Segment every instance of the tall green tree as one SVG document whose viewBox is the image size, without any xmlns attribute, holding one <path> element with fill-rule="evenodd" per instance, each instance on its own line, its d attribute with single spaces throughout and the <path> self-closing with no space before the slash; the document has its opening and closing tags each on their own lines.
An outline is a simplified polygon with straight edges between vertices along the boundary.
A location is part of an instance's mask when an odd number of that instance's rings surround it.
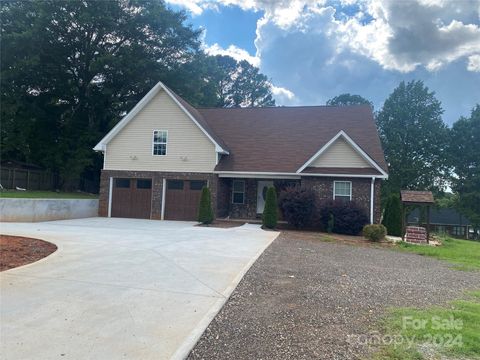
<svg viewBox="0 0 480 360">
<path fill-rule="evenodd" d="M 225 74 L 214 57 L 204 54 L 199 47 L 200 32 L 185 24 L 186 14 L 169 9 L 162 0 L 115 0 L 107 1 L 87 0 L 77 1 L 59 0 L 21 1 L 7 0 L 0 2 L 2 52 L 0 56 L 1 146 L 1 158 L 36 163 L 55 172 L 61 181 L 58 185 L 66 187 L 81 176 L 95 178 L 96 182 L 102 163 L 102 157 L 91 149 L 160 79 L 194 105 L 211 106 L 260 106 L 273 103 L 270 87 L 266 77 L 248 64 L 239 63 L 230 58 L 225 61 L 234 63 L 234 72 L 226 74 L 226 80 L 235 85 L 229 91 L 228 99 L 236 98 L 232 103 L 223 101 L 218 82 L 210 80 Z"/>
<path fill-rule="evenodd" d="M 402 213 L 400 197 L 398 193 L 393 193 L 388 197 L 385 209 L 384 217 L 382 223 L 387 229 L 387 234 L 394 236 L 401 236 L 402 226 Z"/>
<path fill-rule="evenodd" d="M 334 97 L 330 99 L 326 102 L 327 105 L 332 106 L 340 106 L 361 105 L 369 105 L 373 110 L 373 103 L 359 95 L 345 93 Z"/>
<path fill-rule="evenodd" d="M 239 62 L 228 56 L 217 55 L 213 59 L 215 63 L 211 76 L 211 78 L 216 85 L 217 91 L 217 107 L 254 107 L 275 106 L 275 100 L 274 100 L 269 79 L 264 75 L 260 73 L 258 69 L 245 60 Z"/>
<path fill-rule="evenodd" d="M 480 105 L 477 104 L 473 109 L 469 118 L 462 117 L 458 121 L 454 123 L 450 131 L 449 153 L 453 174 L 451 180 L 452 188 L 456 194 L 456 204 L 458 209 L 471 220 L 473 225 L 478 229 L 480 228 Z"/>
<path fill-rule="evenodd" d="M 232 101 L 231 106 L 238 107 L 254 107 L 275 106 L 275 101 L 272 94 L 270 81 L 268 79 L 265 75 L 260 73 L 258 68 L 255 67 L 245 60 L 243 60 L 238 63 L 237 70 L 234 79 L 232 95 Z"/>
<path fill-rule="evenodd" d="M 209 188 L 205 186 L 202 189 L 201 197 L 199 205 L 198 217 L 197 221 L 203 224 L 209 224 L 213 222 L 214 218 L 214 212 L 212 207 L 211 198 L 211 193 Z"/>
<path fill-rule="evenodd" d="M 198 49 L 198 32 L 184 25 L 185 13 L 170 11 L 163 2 L 155 0 L 129 1 L 69 1 L 45 0 L 41 1 L 7 1 L 1 3 L 1 24 L 2 46 L 1 65 L 2 85 L 1 90 L 2 118 L 8 125 L 2 137 L 2 155 L 12 156 L 7 152 L 3 153 L 3 146 L 9 151 L 16 148 L 24 160 L 38 163 L 57 171 L 63 180 L 78 178 L 85 168 L 94 164 L 95 154 L 90 150 L 96 141 L 111 127 L 112 123 L 128 110 L 160 79 L 170 80 L 180 68 L 180 64 L 190 61 Z M 11 130 L 25 127 L 25 122 L 27 130 L 34 132 L 26 135 L 28 142 L 20 145 L 11 135 Z"/>
<path fill-rule="evenodd" d="M 264 227 L 272 229 L 276 227 L 278 219 L 278 207 L 277 196 L 276 191 L 274 187 L 269 187 L 267 190 L 264 209 L 262 216 L 262 222 Z"/>
<path fill-rule="evenodd" d="M 386 193 L 397 192 L 402 189 L 422 190 L 427 189 L 438 191 L 442 190 L 445 185 L 448 171 L 448 165 L 446 156 L 448 130 L 441 117 L 443 112 L 440 101 L 436 100 L 435 93 L 430 91 L 421 81 L 412 81 L 408 83 L 401 82 L 385 102 L 381 110 L 377 113 L 376 120 L 389 169 L 389 178 L 385 185 Z"/>
</svg>

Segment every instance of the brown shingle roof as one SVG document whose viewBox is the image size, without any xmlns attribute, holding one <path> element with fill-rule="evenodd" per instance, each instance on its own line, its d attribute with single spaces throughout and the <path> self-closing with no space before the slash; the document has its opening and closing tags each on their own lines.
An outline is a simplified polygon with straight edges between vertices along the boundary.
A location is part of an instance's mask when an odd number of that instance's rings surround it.
<svg viewBox="0 0 480 360">
<path fill-rule="evenodd" d="M 401 193 L 401 198 L 402 202 L 413 203 L 434 203 L 434 200 L 433 195 L 431 191 L 418 191 L 402 190 Z"/>
<path fill-rule="evenodd" d="M 200 108 L 196 109 L 213 130 L 223 141 L 230 151 L 230 155 L 223 156 L 216 168 L 217 171 L 274 172 L 295 172 L 324 145 L 342 130 L 384 170 L 388 170 L 374 120 L 371 108 L 366 105 L 340 107 L 328 106 L 241 108 Z"/>
</svg>

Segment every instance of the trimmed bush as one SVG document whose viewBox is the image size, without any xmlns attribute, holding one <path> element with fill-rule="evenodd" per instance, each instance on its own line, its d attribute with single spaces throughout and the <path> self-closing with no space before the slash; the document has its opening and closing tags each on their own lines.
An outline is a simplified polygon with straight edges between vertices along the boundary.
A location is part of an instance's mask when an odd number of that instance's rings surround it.
<svg viewBox="0 0 480 360">
<path fill-rule="evenodd" d="M 335 223 L 333 214 L 329 214 L 329 218 L 327 222 L 327 231 L 330 235 L 333 231 L 334 225 Z"/>
<path fill-rule="evenodd" d="M 198 222 L 205 224 L 209 224 L 213 222 L 214 219 L 214 215 L 212 206 L 211 201 L 211 195 L 210 191 L 208 187 L 203 187 L 199 206 L 198 218 Z"/>
<path fill-rule="evenodd" d="M 304 228 L 310 226 L 315 209 L 315 196 L 312 190 L 301 189 L 298 187 L 286 187 L 280 194 L 279 203 L 285 220 L 291 225 L 297 228 Z"/>
<path fill-rule="evenodd" d="M 363 229 L 363 236 L 371 241 L 375 241 L 376 242 L 381 240 L 384 239 L 387 233 L 387 230 L 385 226 L 381 224 L 368 224 L 370 225 L 365 225 Z"/>
<path fill-rule="evenodd" d="M 368 224 L 369 219 L 364 209 L 360 207 L 354 202 L 348 202 L 340 200 L 330 200 L 322 204 L 320 208 L 320 224 L 323 229 L 330 230 L 335 233 L 353 235 L 358 235 L 366 224 Z"/>
<path fill-rule="evenodd" d="M 387 234 L 394 236 L 401 236 L 402 218 L 401 203 L 400 198 L 398 194 L 391 194 L 387 200 L 384 217 L 382 223 L 387 229 Z"/>
<path fill-rule="evenodd" d="M 277 212 L 278 208 L 276 191 L 274 187 L 269 187 L 266 194 L 266 198 L 264 210 L 262 218 L 263 226 L 271 229 L 275 228 L 277 224 L 278 216 Z"/>
</svg>

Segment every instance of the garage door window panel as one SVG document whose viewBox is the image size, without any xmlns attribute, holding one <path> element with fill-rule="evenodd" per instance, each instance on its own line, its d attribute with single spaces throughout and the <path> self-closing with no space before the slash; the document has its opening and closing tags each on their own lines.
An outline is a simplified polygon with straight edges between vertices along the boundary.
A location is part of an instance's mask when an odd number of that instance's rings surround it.
<svg viewBox="0 0 480 360">
<path fill-rule="evenodd" d="M 138 179 L 137 182 L 137 189 L 151 189 L 152 185 L 152 180 L 150 179 Z"/>
<path fill-rule="evenodd" d="M 115 187 L 118 188 L 130 188 L 130 179 L 118 178 L 116 179 L 115 180 Z"/>
<path fill-rule="evenodd" d="M 168 190 L 183 190 L 184 188 L 184 181 L 180 180 L 170 180 L 167 182 L 167 186 Z"/>
<path fill-rule="evenodd" d="M 201 190 L 206 186 L 206 181 L 200 180 L 191 180 L 190 183 L 190 190 L 196 191 Z"/>
</svg>

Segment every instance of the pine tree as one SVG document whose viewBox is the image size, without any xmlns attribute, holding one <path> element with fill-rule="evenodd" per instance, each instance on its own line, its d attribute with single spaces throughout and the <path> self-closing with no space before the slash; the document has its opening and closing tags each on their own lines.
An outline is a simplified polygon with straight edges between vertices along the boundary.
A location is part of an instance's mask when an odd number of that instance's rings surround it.
<svg viewBox="0 0 480 360">
<path fill-rule="evenodd" d="M 391 194 L 387 201 L 387 203 L 385 211 L 385 215 L 382 223 L 387 229 L 387 234 L 394 236 L 401 236 L 402 219 L 401 218 L 402 215 L 400 198 L 398 194 Z"/>
<path fill-rule="evenodd" d="M 210 191 L 208 187 L 203 187 L 199 206 L 198 221 L 199 222 L 204 224 L 208 224 L 212 223 L 214 219 L 214 215 L 211 202 L 211 195 Z"/>
<path fill-rule="evenodd" d="M 262 219 L 264 227 L 272 229 L 276 227 L 277 223 L 277 210 L 278 208 L 276 191 L 274 187 L 270 187 L 267 191 L 266 196 L 266 200 Z"/>
</svg>

